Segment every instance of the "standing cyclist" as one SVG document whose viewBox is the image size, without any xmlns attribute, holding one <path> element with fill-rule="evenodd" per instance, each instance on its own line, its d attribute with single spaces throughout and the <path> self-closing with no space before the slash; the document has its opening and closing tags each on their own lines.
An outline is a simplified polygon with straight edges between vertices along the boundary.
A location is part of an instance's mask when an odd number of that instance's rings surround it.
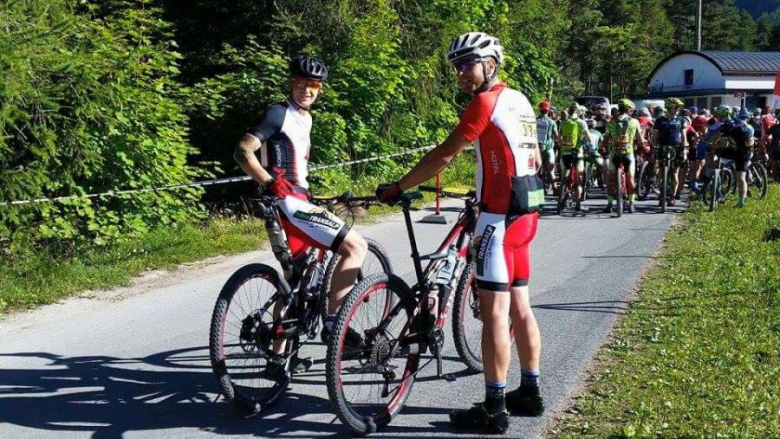
<svg viewBox="0 0 780 439">
<path fill-rule="evenodd" d="M 507 409 L 515 413 L 538 416 L 544 411 L 539 389 L 540 333 L 529 302 L 528 282 L 530 276 L 529 245 L 536 233 L 539 207 L 543 201 L 543 188 L 535 172 L 541 163 L 533 108 L 524 95 L 499 82 L 497 74 L 504 55 L 498 39 L 481 32 L 471 32 L 456 38 L 449 48 L 448 59 L 454 65 L 460 89 L 474 95 L 461 117 L 460 122 L 444 142 L 424 156 L 418 164 L 395 184 L 378 186 L 377 195 L 382 201 L 393 202 L 402 192 L 435 176 L 473 141 L 477 154 L 477 194 L 480 210 L 473 242 L 476 267 L 476 280 L 483 326 L 482 339 L 486 397 L 484 401 L 467 410 L 456 410 L 449 415 L 456 427 L 492 433 L 505 433 L 509 426 Z M 513 323 L 522 370 L 521 386 L 505 395 L 507 374 L 511 357 L 508 316 Z"/>
<path fill-rule="evenodd" d="M 589 142 L 589 132 L 586 122 L 580 117 L 582 113 L 582 107 L 576 103 L 572 103 L 569 108 L 569 118 L 561 124 L 560 135 L 560 156 L 559 161 L 561 180 L 561 191 L 567 183 L 569 175 L 572 169 L 577 169 L 577 178 L 573 183 L 575 188 L 576 204 L 576 210 L 581 211 L 582 187 L 582 176 L 584 172 L 584 148 L 586 143 Z"/>
<path fill-rule="evenodd" d="M 626 191 L 629 197 L 628 212 L 635 213 L 636 209 L 634 203 L 636 195 L 634 190 L 635 186 L 635 162 L 634 147 L 644 148 L 644 141 L 641 131 L 639 121 L 629 116 L 635 107 L 634 103 L 627 99 L 621 99 L 618 103 L 618 115 L 608 123 L 603 142 L 605 146 L 609 148 L 608 159 L 609 174 L 608 181 L 608 203 L 603 212 L 611 214 L 614 197 L 617 192 L 617 171 L 620 163 L 623 162 L 626 175 Z"/>
<path fill-rule="evenodd" d="M 668 198 L 667 202 L 669 206 L 675 206 L 675 196 L 681 190 L 684 183 L 685 176 L 683 164 L 687 161 L 687 147 L 688 143 L 686 134 L 685 134 L 688 123 L 684 117 L 678 113 L 685 103 L 678 98 L 669 98 L 665 101 L 666 111 L 666 115 L 660 117 L 655 121 L 654 128 L 656 131 L 658 161 L 662 160 L 666 153 L 666 149 L 671 149 L 673 157 L 669 171 L 672 181 L 672 190 L 668 191 Z"/>
<path fill-rule="evenodd" d="M 322 334 L 323 341 L 327 338 L 335 322 L 335 315 L 344 297 L 353 285 L 367 252 L 367 243 L 360 235 L 353 231 L 338 217 L 308 202 L 308 162 L 311 144 L 310 135 L 312 124 L 310 109 L 317 98 L 328 73 L 322 61 L 316 58 L 303 55 L 290 60 L 290 95 L 287 101 L 273 105 L 267 109 L 260 122 L 246 133 L 239 143 L 234 153 L 234 157 L 244 171 L 262 186 L 264 192 L 270 193 L 280 199 L 281 222 L 294 258 L 303 254 L 309 246 L 330 250 L 342 256 L 335 269 L 331 287 L 328 314 Z M 281 355 L 270 358 L 267 370 L 274 376 L 274 369 L 279 371 L 278 375 L 284 375 L 285 363 Z M 274 347 L 274 352 L 280 353 L 284 345 L 277 343 Z M 259 161 L 256 153 L 259 149 L 260 155 Z"/>
<path fill-rule="evenodd" d="M 546 100 L 539 103 L 539 109 L 540 115 L 536 118 L 538 144 L 541 151 L 542 159 L 542 163 L 549 177 L 550 190 L 554 192 L 555 187 L 555 154 L 554 147 L 555 143 L 558 138 L 558 130 L 556 122 L 549 116 L 551 106 L 550 101 Z"/>
</svg>

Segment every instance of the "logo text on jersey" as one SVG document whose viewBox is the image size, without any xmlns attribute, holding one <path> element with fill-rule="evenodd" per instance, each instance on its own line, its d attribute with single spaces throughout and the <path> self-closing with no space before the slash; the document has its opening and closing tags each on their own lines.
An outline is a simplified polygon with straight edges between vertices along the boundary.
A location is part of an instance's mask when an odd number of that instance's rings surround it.
<svg viewBox="0 0 780 439">
<path fill-rule="evenodd" d="M 327 216 L 327 213 L 319 209 L 313 209 L 308 212 L 304 212 L 299 210 L 294 213 L 293 216 L 298 219 L 327 227 L 336 230 L 340 229 L 340 224 Z"/>
</svg>

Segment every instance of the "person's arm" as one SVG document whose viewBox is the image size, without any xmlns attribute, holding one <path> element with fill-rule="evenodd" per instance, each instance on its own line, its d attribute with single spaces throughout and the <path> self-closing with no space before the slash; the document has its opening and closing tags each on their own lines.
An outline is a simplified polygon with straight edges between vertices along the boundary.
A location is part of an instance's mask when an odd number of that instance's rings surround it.
<svg viewBox="0 0 780 439">
<path fill-rule="evenodd" d="M 246 133 L 240 141 L 235 150 L 233 156 L 244 172 L 245 172 L 257 182 L 264 186 L 273 178 L 262 166 L 254 153 L 263 145 L 254 134 Z"/>
<path fill-rule="evenodd" d="M 416 186 L 430 179 L 450 164 L 454 158 L 468 146 L 470 142 L 461 134 L 457 130 L 450 133 L 446 140 L 428 153 L 403 177 L 398 182 L 402 191 Z"/>
<path fill-rule="evenodd" d="M 274 105 L 267 110 L 263 117 L 262 121 L 252 128 L 244 135 L 234 151 L 233 157 L 244 171 L 257 182 L 265 186 L 273 177 L 263 167 L 257 158 L 255 152 L 262 147 L 262 144 L 279 131 L 283 125 L 286 112 L 286 108 L 281 105 Z"/>
<path fill-rule="evenodd" d="M 644 149 L 644 137 L 642 133 L 641 129 L 638 123 L 636 125 L 634 142 L 637 149 Z"/>
</svg>

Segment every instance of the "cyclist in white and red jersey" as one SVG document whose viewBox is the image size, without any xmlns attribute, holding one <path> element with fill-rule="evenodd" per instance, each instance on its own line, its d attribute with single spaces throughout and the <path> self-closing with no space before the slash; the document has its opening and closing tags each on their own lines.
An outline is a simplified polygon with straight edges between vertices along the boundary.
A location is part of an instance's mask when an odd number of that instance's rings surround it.
<svg viewBox="0 0 780 439">
<path fill-rule="evenodd" d="M 486 400 L 467 410 L 456 410 L 449 415 L 455 427 L 502 434 L 508 430 L 508 409 L 514 413 L 537 416 L 543 413 L 543 405 L 539 390 L 540 333 L 529 302 L 528 283 L 530 275 L 529 245 L 536 233 L 539 209 L 544 199 L 542 185 L 536 174 L 541 164 L 533 107 L 522 93 L 509 88 L 498 80 L 497 73 L 503 58 L 503 50 L 498 39 L 480 32 L 471 32 L 456 38 L 449 48 L 448 59 L 454 65 L 461 89 L 474 95 L 461 117 L 460 122 L 444 142 L 430 152 L 398 182 L 377 187 L 377 195 L 382 201 L 393 202 L 403 190 L 411 188 L 435 176 L 473 141 L 477 154 L 477 191 L 480 210 L 473 241 L 476 269 L 476 279 L 483 326 L 482 346 L 486 386 Z M 513 322 L 522 371 L 520 388 L 504 395 L 510 358 L 509 316 Z"/>
<path fill-rule="evenodd" d="M 234 151 L 234 157 L 245 172 L 262 185 L 264 191 L 280 199 L 281 221 L 293 258 L 301 256 L 311 247 L 328 249 L 342 256 L 335 269 L 331 287 L 328 313 L 322 333 L 323 340 L 327 339 L 335 322 L 335 315 L 343 299 L 354 284 L 368 248 L 365 240 L 356 232 L 351 230 L 341 219 L 322 208 L 308 202 L 309 193 L 307 180 L 309 152 L 311 147 L 310 135 L 312 120 L 309 109 L 316 100 L 328 73 L 321 59 L 303 55 L 290 60 L 290 94 L 287 101 L 269 107 L 258 124 L 248 130 Z M 278 355 L 270 359 L 265 373 L 280 379 L 286 367 L 284 358 Z M 353 343 L 359 343 L 360 334 L 348 334 Z M 274 352 L 280 353 L 284 346 L 278 342 L 274 347 Z M 256 154 L 260 150 L 259 161 Z"/>
</svg>

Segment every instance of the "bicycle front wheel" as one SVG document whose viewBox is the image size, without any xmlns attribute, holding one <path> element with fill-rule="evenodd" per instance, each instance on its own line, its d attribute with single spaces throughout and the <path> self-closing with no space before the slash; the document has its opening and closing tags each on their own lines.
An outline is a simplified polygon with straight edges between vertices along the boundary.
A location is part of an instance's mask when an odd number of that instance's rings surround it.
<svg viewBox="0 0 780 439">
<path fill-rule="evenodd" d="M 764 199 L 767 193 L 768 183 L 768 177 L 766 169 L 761 163 L 754 162 L 749 165 L 748 172 L 750 191 L 750 196 L 752 197 L 756 196 L 760 199 Z"/>
<path fill-rule="evenodd" d="M 289 287 L 273 268 L 263 264 L 251 264 L 241 268 L 230 277 L 220 293 L 213 311 L 210 330 L 209 351 L 212 368 L 217 377 L 221 391 L 225 398 L 246 413 L 255 414 L 260 412 L 277 401 L 289 385 L 289 378 L 278 379 L 266 377 L 264 373 L 270 353 L 272 338 L 269 329 L 273 321 L 273 306 L 274 302 L 270 302 L 275 295 L 279 297 L 290 294 Z"/>
<path fill-rule="evenodd" d="M 368 251 L 358 274 L 356 284 L 371 275 L 380 273 L 391 274 L 393 271 L 392 265 L 386 250 L 376 241 L 368 237 L 364 237 L 368 245 Z M 327 316 L 328 304 L 332 281 L 336 266 L 341 258 L 338 254 L 333 254 L 329 261 L 320 288 L 321 306 L 321 310 L 323 321 Z"/>
<path fill-rule="evenodd" d="M 338 417 L 344 425 L 357 434 L 372 433 L 385 426 L 401 411 L 411 391 L 419 365 L 419 351 L 401 348 L 400 344 L 410 334 L 415 306 L 411 291 L 404 281 L 395 275 L 375 274 L 363 280 L 348 295 L 340 308 L 334 330 L 329 339 L 326 361 L 326 380 L 330 400 Z M 386 308 L 388 297 L 392 298 L 393 308 L 389 313 Z"/>
</svg>

